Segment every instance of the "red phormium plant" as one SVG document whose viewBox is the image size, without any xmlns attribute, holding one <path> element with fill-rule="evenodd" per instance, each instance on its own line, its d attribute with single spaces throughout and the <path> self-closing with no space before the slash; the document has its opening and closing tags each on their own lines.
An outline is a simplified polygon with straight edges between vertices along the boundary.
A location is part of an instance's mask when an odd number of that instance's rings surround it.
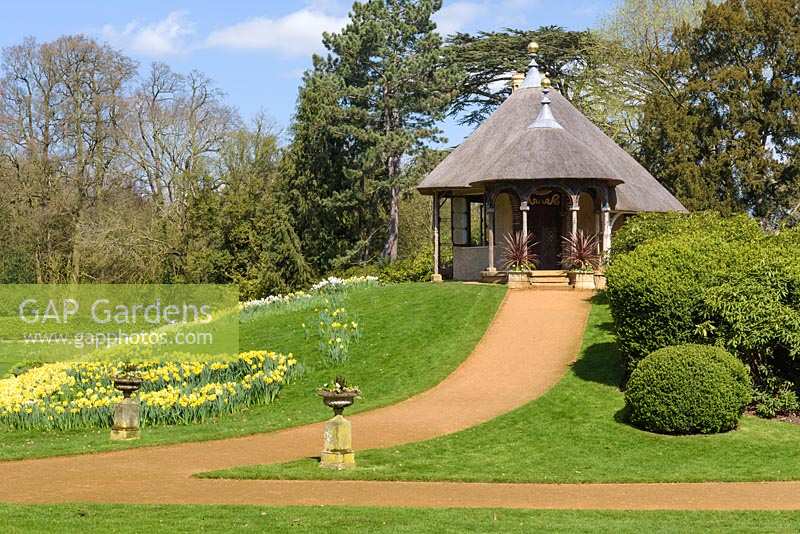
<svg viewBox="0 0 800 534">
<path fill-rule="evenodd" d="M 593 234 L 589 235 L 585 234 L 581 229 L 575 234 L 562 237 L 565 245 L 561 263 L 567 269 L 579 271 L 595 271 L 599 268 L 601 261 L 601 256 L 599 253 L 597 236 Z"/>
<path fill-rule="evenodd" d="M 530 250 L 536 243 L 532 243 L 532 235 L 528 234 L 527 238 L 520 232 L 506 234 L 504 239 L 505 243 L 503 254 L 503 259 L 504 265 L 507 270 L 515 271 L 530 270 L 535 269 L 538 262 L 538 256 Z"/>
</svg>

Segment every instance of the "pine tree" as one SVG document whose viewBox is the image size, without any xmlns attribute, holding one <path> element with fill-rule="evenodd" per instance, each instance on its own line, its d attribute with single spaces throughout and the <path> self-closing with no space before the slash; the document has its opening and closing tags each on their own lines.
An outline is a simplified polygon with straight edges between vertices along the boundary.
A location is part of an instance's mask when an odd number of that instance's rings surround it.
<svg viewBox="0 0 800 534">
<path fill-rule="evenodd" d="M 308 202 L 308 208 L 296 208 L 300 226 L 314 217 L 337 220 L 324 243 L 303 243 L 314 251 L 309 254 L 321 265 L 370 259 L 376 252 L 374 242 L 383 237 L 382 255 L 390 261 L 398 257 L 399 205 L 402 192 L 409 186 L 403 171 L 404 160 L 418 153 L 427 142 L 440 140 L 435 123 L 442 118 L 456 83 L 452 68 L 447 65 L 442 50 L 442 42 L 431 16 L 441 8 L 441 0 L 371 0 L 354 3 L 348 25 L 339 33 L 325 34 L 323 42 L 328 51 L 326 58 L 314 57 L 314 70 L 307 75 L 300 96 L 295 124 L 292 163 L 294 198 L 297 202 Z M 385 229 L 375 226 L 376 218 L 383 221 Z M 327 198 L 312 198 L 315 194 L 327 194 Z M 311 104 L 315 100 L 322 104 L 315 109 Z M 316 163 L 306 161 L 310 156 Z"/>
</svg>

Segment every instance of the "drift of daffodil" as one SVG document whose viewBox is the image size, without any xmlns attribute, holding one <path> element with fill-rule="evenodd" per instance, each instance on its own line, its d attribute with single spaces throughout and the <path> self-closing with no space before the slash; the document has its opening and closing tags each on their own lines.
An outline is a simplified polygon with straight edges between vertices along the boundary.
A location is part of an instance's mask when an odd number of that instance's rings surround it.
<svg viewBox="0 0 800 534">
<path fill-rule="evenodd" d="M 319 311 L 319 326 L 317 332 L 319 349 L 325 362 L 330 365 L 338 365 L 348 360 L 350 356 L 350 348 L 359 339 L 361 334 L 357 322 L 349 319 L 347 310 L 342 307 L 325 307 Z M 308 338 L 308 331 L 303 324 L 303 326 Z"/>
<path fill-rule="evenodd" d="M 179 361 L 145 360 L 55 363 L 33 368 L 16 377 L 0 380 L 0 426 L 18 430 L 63 430 L 81 428 L 100 428 L 109 427 L 114 406 L 122 399 L 122 394 L 113 388 L 113 377 L 132 364 L 143 381 L 139 395 L 142 425 L 166 425 L 191 423 L 231 413 L 247 406 L 270 403 L 276 397 L 283 386 L 302 374 L 302 368 L 294 356 L 264 351 L 250 351 L 232 357 L 215 360 Z"/>
</svg>

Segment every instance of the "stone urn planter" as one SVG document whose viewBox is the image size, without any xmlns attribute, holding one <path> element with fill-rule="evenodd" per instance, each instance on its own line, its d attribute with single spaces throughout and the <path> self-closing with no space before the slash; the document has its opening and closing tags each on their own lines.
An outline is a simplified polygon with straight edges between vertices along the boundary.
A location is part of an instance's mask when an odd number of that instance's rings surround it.
<svg viewBox="0 0 800 534">
<path fill-rule="evenodd" d="M 113 418 L 113 423 L 110 436 L 112 440 L 121 441 L 140 439 L 140 405 L 137 399 L 132 398 L 133 394 L 141 388 L 142 380 L 134 375 L 130 374 L 125 374 L 114 377 L 113 382 L 114 388 L 123 393 L 123 400 L 114 407 Z"/>
<path fill-rule="evenodd" d="M 507 287 L 510 289 L 529 289 L 531 286 L 529 278 L 530 271 L 509 271 L 507 275 Z"/>
<path fill-rule="evenodd" d="M 594 273 L 592 272 L 575 271 L 570 273 L 570 280 L 573 285 L 574 289 L 581 290 L 594 290 L 595 286 Z"/>
<path fill-rule="evenodd" d="M 326 385 L 317 390 L 317 394 L 321 397 L 325 405 L 333 410 L 335 416 L 325 423 L 323 445 L 323 449 L 320 455 L 320 467 L 328 469 L 347 469 L 355 466 L 355 458 L 352 446 L 352 424 L 342 414 L 345 408 L 351 406 L 361 393 L 357 387 L 348 386 L 344 378 L 338 376 L 332 386 Z"/>
<path fill-rule="evenodd" d="M 344 409 L 352 405 L 360 393 L 356 391 L 340 391 L 342 392 L 320 390 L 318 393 L 322 398 L 325 405 L 333 409 L 335 415 L 342 415 Z"/>
</svg>

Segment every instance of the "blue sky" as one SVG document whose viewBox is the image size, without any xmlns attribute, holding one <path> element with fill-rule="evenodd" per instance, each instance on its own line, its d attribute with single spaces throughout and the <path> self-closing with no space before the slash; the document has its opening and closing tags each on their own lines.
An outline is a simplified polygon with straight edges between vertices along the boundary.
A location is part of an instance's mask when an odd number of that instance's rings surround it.
<svg viewBox="0 0 800 534">
<path fill-rule="evenodd" d="M 163 61 L 179 72 L 197 69 L 209 75 L 228 96 L 226 100 L 238 108 L 245 119 L 262 110 L 284 129 L 290 121 L 302 72 L 310 65 L 310 54 L 321 49 L 321 31 L 338 29 L 343 25 L 352 2 L 339 0 L 295 1 L 286 0 L 264 1 L 219 0 L 163 1 L 16 0 L 4 3 L 0 27 L 0 45 L 14 45 L 28 35 L 44 42 L 65 34 L 83 33 L 108 42 L 145 65 L 153 61 Z M 583 29 L 594 26 L 613 5 L 613 0 L 446 0 L 437 20 L 442 32 L 490 30 L 506 27 L 529 28 L 552 24 L 572 29 Z M 458 143 L 467 131 L 451 123 L 444 125 L 450 144 Z"/>
</svg>

